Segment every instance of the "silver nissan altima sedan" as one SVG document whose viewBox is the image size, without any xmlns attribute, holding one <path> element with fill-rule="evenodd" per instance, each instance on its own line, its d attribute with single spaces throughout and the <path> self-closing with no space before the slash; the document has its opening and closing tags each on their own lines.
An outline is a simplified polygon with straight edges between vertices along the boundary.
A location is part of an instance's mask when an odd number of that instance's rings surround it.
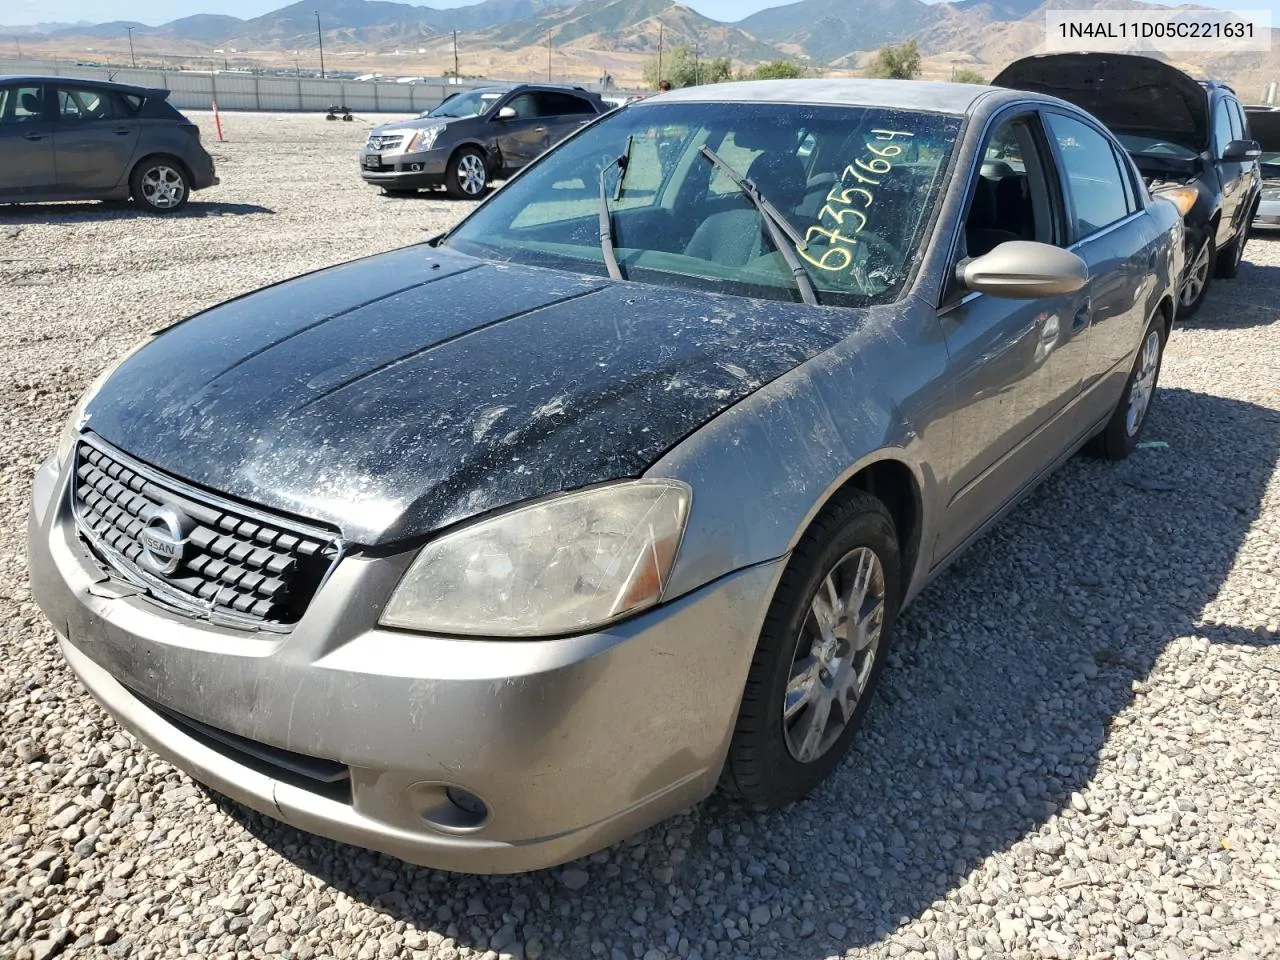
<svg viewBox="0 0 1280 960">
<path fill-rule="evenodd" d="M 149 338 L 100 376 L 72 411 L 56 451 L 37 471 L 28 524 L 32 588 L 78 678 L 119 722 L 164 757 L 220 792 L 296 827 L 440 868 L 480 873 L 533 870 L 591 853 L 700 800 L 718 785 L 754 804 L 782 805 L 802 798 L 841 762 L 870 704 L 900 610 L 953 558 L 1077 449 L 1119 460 L 1142 436 L 1174 312 L 1183 227 L 1172 203 L 1150 197 L 1126 153 L 1090 115 L 1053 98 L 969 85 L 846 80 L 727 84 L 657 96 L 607 114 L 535 162 L 443 237 L 300 277 L 210 309 Z"/>
</svg>

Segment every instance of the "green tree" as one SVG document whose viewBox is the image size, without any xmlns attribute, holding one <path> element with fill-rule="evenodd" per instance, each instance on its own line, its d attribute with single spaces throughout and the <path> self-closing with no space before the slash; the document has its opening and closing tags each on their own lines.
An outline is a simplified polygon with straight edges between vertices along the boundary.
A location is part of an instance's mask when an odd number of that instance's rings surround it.
<svg viewBox="0 0 1280 960">
<path fill-rule="evenodd" d="M 921 72 L 921 58 L 916 41 L 912 39 L 900 44 L 888 44 L 880 48 L 866 71 L 866 76 L 876 78 L 903 79 L 915 79 Z"/>
<path fill-rule="evenodd" d="M 646 85 L 656 89 L 661 79 L 669 80 L 674 88 L 724 82 L 732 78 L 732 63 L 728 57 L 707 59 L 699 58 L 688 45 L 679 45 L 662 58 L 662 76 L 658 75 L 658 58 L 654 57 L 646 63 L 644 73 Z"/>
<path fill-rule="evenodd" d="M 970 68 L 962 68 L 954 71 L 951 82 L 977 84 L 981 85 L 987 83 L 986 78 L 976 71 Z"/>
<path fill-rule="evenodd" d="M 774 79 L 797 79 L 805 76 L 807 72 L 802 64 L 789 60 L 774 60 L 757 65 L 751 74 L 752 78 L 757 80 Z"/>
</svg>

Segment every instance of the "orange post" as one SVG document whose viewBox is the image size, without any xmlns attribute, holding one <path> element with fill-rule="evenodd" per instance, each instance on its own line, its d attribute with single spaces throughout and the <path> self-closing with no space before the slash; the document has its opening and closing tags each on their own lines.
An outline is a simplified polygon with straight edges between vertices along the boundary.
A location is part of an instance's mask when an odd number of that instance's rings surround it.
<svg viewBox="0 0 1280 960">
<path fill-rule="evenodd" d="M 217 137 L 218 142 L 224 142 L 224 139 L 216 99 L 212 101 L 212 110 L 214 118 Z"/>
</svg>

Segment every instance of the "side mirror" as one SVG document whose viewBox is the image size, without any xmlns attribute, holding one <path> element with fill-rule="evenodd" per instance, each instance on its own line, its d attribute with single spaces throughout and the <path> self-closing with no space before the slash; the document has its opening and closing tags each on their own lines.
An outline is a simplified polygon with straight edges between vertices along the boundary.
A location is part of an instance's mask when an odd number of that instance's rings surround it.
<svg viewBox="0 0 1280 960">
<path fill-rule="evenodd" d="M 1223 150 L 1222 161 L 1249 161 L 1259 159 L 1262 153 L 1260 144 L 1254 140 L 1231 140 Z"/>
<path fill-rule="evenodd" d="M 968 290 L 1008 299 L 1032 299 L 1066 295 L 1077 291 L 1088 281 L 1088 267 L 1084 260 L 1075 254 L 1051 245 L 1029 241 L 1009 241 L 999 245 L 985 255 L 963 261 L 956 266 L 957 279 Z"/>
<path fill-rule="evenodd" d="M 496 118 L 500 120 L 509 120 L 517 117 L 517 112 L 512 106 L 503 106 L 497 113 Z"/>
</svg>

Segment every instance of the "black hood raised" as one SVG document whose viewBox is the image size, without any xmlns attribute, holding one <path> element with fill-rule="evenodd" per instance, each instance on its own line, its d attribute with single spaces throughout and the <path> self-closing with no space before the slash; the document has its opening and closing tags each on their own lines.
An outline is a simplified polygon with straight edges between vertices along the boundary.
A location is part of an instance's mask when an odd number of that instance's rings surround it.
<svg viewBox="0 0 1280 960">
<path fill-rule="evenodd" d="M 1030 56 L 1011 63 L 993 79 L 992 85 L 1055 96 L 1091 113 L 1114 132 L 1157 137 L 1199 152 L 1209 149 L 1210 119 L 1207 93 L 1192 77 L 1168 64 L 1147 56 L 1104 53 L 1062 53 Z"/>
<path fill-rule="evenodd" d="M 557 271 L 478 260 L 422 244 L 296 278 L 223 304 L 171 327 L 123 363 L 88 406 L 88 428 L 134 457 L 197 485 L 279 511 L 336 525 L 354 544 L 376 545 L 416 536 L 491 509 L 547 493 L 640 474 L 669 447 L 744 396 L 835 343 L 866 316 L 862 311 L 813 308 L 611 281 Z"/>
</svg>

